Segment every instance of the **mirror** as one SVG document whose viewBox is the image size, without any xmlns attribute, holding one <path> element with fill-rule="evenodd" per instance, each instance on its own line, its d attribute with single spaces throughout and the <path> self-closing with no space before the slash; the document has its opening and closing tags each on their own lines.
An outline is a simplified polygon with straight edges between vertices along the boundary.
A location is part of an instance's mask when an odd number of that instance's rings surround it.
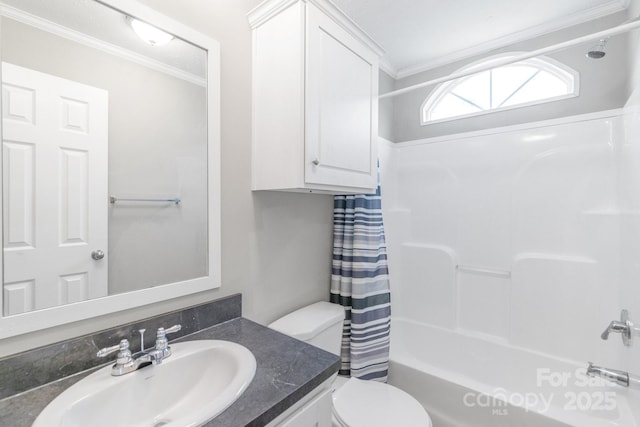
<svg viewBox="0 0 640 427">
<path fill-rule="evenodd" d="M 3 277 L 1 338 L 218 287 L 220 283 L 219 168 L 219 47 L 217 42 L 132 0 L 0 0 L 0 57 L 2 61 L 2 191 Z"/>
</svg>

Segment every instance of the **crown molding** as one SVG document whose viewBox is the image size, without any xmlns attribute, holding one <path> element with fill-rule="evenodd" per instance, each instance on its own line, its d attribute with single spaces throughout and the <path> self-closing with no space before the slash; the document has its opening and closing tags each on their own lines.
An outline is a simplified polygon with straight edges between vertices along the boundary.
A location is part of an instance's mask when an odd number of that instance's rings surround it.
<svg viewBox="0 0 640 427">
<path fill-rule="evenodd" d="M 354 37 L 358 39 L 365 44 L 376 53 L 379 57 L 383 56 L 385 52 L 384 49 L 347 15 L 332 2 L 329 0 L 303 0 L 313 4 L 328 15 Z"/>
<path fill-rule="evenodd" d="M 261 3 L 247 13 L 247 17 L 251 29 L 253 30 L 266 22 L 300 0 L 268 0 Z"/>
<path fill-rule="evenodd" d="M 121 58 L 154 70 L 203 87 L 207 87 L 207 79 L 172 66 L 166 64 L 162 62 L 85 34 L 20 10 L 11 6 L 0 4 L 0 15 L 55 35 Z"/>
<path fill-rule="evenodd" d="M 627 9 L 631 0 L 613 0 L 605 4 L 591 8 L 581 12 L 551 22 L 528 28 L 524 30 L 461 50 L 455 52 L 451 54 L 441 56 L 432 60 L 411 66 L 398 69 L 395 78 L 402 79 L 422 72 L 427 71 L 462 60 L 497 49 L 501 48 L 573 26 L 589 21 L 604 17 Z"/>
<path fill-rule="evenodd" d="M 249 22 L 251 29 L 255 29 L 295 3 L 301 2 L 313 4 L 331 18 L 346 31 L 351 35 L 369 47 L 374 53 L 380 57 L 384 54 L 384 49 L 339 8 L 334 3 L 329 0 L 266 0 L 247 13 L 247 18 Z"/>
<path fill-rule="evenodd" d="M 394 79 L 398 79 L 397 75 L 398 71 L 386 58 L 382 57 L 381 56 L 379 64 L 379 68 L 387 74 Z"/>
</svg>

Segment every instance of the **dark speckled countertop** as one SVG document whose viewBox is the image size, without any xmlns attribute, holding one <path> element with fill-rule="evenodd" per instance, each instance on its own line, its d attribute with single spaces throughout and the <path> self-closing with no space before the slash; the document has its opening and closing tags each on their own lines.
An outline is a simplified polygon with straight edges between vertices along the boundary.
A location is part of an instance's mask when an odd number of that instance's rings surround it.
<svg viewBox="0 0 640 427">
<path fill-rule="evenodd" d="M 208 427 L 263 426 L 275 418 L 335 373 L 339 367 L 339 357 L 284 335 L 244 318 L 236 318 L 205 329 L 171 342 L 205 339 L 218 339 L 232 341 L 243 345 L 252 351 L 257 361 L 257 369 L 254 379 L 241 397 L 222 413 L 204 425 Z M 98 368 L 94 368 L 19 394 L 0 400 L 0 427 L 29 427 L 42 409 L 61 392 Z"/>
</svg>

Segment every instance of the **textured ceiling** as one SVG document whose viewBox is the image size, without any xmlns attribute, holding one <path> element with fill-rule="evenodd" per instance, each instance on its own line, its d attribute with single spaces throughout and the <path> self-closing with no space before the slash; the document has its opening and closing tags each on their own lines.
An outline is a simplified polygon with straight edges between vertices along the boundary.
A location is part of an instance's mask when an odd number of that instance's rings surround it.
<svg viewBox="0 0 640 427">
<path fill-rule="evenodd" d="M 385 58 L 388 70 L 400 77 L 448 63 L 483 52 L 623 10 L 627 7 L 629 0 L 413 0 L 332 0 L 377 42 L 386 50 Z"/>
</svg>

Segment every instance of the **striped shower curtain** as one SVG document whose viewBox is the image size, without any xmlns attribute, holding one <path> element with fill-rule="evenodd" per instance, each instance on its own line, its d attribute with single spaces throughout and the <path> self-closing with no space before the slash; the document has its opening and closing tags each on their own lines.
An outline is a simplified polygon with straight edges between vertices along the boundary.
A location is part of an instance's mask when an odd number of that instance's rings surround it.
<svg viewBox="0 0 640 427">
<path fill-rule="evenodd" d="M 336 196 L 334 200 L 334 234 L 331 291 L 330 301 L 345 306 L 346 316 L 343 331 L 341 354 L 342 362 L 339 374 L 364 379 L 386 381 L 389 361 L 390 305 L 390 295 L 388 275 L 387 258 L 381 206 L 380 185 L 374 195 Z"/>
</svg>

